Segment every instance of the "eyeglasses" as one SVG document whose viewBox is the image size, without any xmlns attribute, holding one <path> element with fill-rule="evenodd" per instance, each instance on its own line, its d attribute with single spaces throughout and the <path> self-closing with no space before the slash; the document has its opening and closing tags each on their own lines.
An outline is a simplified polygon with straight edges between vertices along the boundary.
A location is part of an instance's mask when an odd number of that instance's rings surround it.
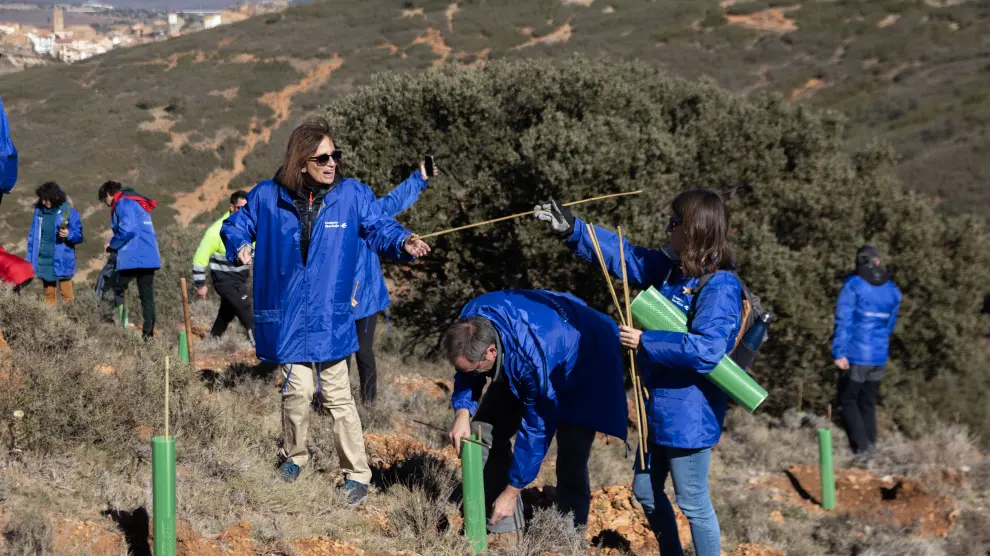
<svg viewBox="0 0 990 556">
<path fill-rule="evenodd" d="M 342 156 L 342 152 L 339 148 L 328 154 L 326 153 L 315 157 L 311 157 L 307 160 L 315 162 L 319 167 L 323 167 L 329 164 L 330 160 L 333 159 L 335 163 L 339 163 Z"/>
<path fill-rule="evenodd" d="M 674 228 L 683 223 L 683 219 L 678 216 L 673 215 L 669 217 L 668 230 L 673 230 Z"/>
</svg>

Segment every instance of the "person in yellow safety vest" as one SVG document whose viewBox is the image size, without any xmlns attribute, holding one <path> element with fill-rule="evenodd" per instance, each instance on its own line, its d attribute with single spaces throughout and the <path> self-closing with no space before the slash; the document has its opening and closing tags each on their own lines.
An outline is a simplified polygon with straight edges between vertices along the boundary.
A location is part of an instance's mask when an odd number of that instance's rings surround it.
<svg viewBox="0 0 990 556">
<path fill-rule="evenodd" d="M 211 272 L 214 289 L 222 300 L 219 311 L 211 330 L 211 337 L 218 338 L 223 335 L 231 321 L 236 317 L 247 331 L 249 340 L 254 347 L 254 325 L 252 297 L 249 287 L 250 265 L 229 261 L 226 256 L 226 250 L 220 235 L 221 223 L 246 204 L 247 192 L 237 191 L 231 195 L 229 211 L 213 223 L 206 231 L 193 258 L 193 281 L 200 299 L 206 299 L 207 293 L 206 278 L 207 266 Z"/>
</svg>

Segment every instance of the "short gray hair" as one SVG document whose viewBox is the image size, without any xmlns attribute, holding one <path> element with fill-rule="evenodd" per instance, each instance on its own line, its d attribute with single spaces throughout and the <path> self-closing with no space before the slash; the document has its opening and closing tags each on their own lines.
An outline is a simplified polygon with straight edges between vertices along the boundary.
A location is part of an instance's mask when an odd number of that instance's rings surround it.
<svg viewBox="0 0 990 556">
<path fill-rule="evenodd" d="M 460 319 L 446 330 L 441 341 L 442 348 L 448 360 L 452 363 L 458 358 L 462 356 L 470 362 L 474 363 L 482 360 L 488 347 L 496 344 L 496 330 L 489 319 L 479 316 Z"/>
</svg>

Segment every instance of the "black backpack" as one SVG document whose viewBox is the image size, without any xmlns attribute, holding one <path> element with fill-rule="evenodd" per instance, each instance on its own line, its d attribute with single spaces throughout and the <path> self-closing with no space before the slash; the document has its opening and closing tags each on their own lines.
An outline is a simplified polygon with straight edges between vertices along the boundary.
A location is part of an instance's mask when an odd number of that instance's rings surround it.
<svg viewBox="0 0 990 556">
<path fill-rule="evenodd" d="M 739 279 L 742 288 L 743 300 L 742 326 L 733 347 L 729 352 L 730 356 L 739 345 L 746 332 L 756 323 L 757 319 L 766 312 L 761 303 L 760 298 L 751 292 L 744 281 L 735 272 L 731 272 Z M 700 293 L 704 287 L 714 275 L 714 273 L 708 273 L 700 277 L 697 285 L 688 292 L 694 295 L 692 302 L 692 309 L 689 318 L 693 317 L 694 309 L 694 305 L 700 297 Z M 769 328 L 764 338 L 764 343 L 769 334 Z"/>
</svg>

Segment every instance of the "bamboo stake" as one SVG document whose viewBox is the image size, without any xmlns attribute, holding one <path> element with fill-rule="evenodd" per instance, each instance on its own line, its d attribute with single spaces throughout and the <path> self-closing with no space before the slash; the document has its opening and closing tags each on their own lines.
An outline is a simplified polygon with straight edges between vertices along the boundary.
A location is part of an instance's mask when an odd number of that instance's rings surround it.
<svg viewBox="0 0 990 556">
<path fill-rule="evenodd" d="M 168 355 L 165 355 L 165 438 L 168 439 L 169 435 L 169 360 Z"/>
<path fill-rule="evenodd" d="M 535 214 L 537 210 L 522 212 L 477 223 L 466 225 L 419 236 L 419 239 L 425 239 L 477 227 Z M 566 203 L 561 206 L 567 207 L 617 197 L 641 194 L 642 190 L 618 193 L 600 196 L 582 200 Z"/>
<path fill-rule="evenodd" d="M 829 427 L 832 421 L 832 408 L 831 404 L 827 404 L 827 420 Z"/>
<path fill-rule="evenodd" d="M 645 468 L 645 430 L 643 424 L 643 415 L 645 415 L 641 393 L 638 374 L 636 369 L 635 358 L 635 349 L 629 349 L 630 370 L 634 391 L 634 401 L 636 405 L 637 415 L 637 430 L 639 437 L 639 445 L 640 469 Z M 620 263 L 625 305 L 625 321 L 631 325 L 632 321 L 630 298 L 624 254 L 624 243 L 620 225 L 617 229 L 618 234 L 619 252 Z"/>
<path fill-rule="evenodd" d="M 181 294 L 183 305 L 185 325 L 187 346 L 189 361 L 193 362 L 194 360 L 192 344 L 192 338 L 191 319 L 187 291 L 186 279 L 183 276 L 180 280 L 181 290 Z"/>
<path fill-rule="evenodd" d="M 360 281 L 356 281 L 352 295 L 352 299 L 351 301 L 352 307 L 357 307 L 358 303 L 356 299 L 356 294 L 358 290 L 359 282 Z"/>
<path fill-rule="evenodd" d="M 586 223 L 586 227 L 600 264 L 616 309 L 619 314 L 619 320 L 624 325 L 626 324 L 625 315 L 620 304 L 616 293 L 606 264 L 600 247 L 594 227 L 591 223 Z"/>
</svg>

